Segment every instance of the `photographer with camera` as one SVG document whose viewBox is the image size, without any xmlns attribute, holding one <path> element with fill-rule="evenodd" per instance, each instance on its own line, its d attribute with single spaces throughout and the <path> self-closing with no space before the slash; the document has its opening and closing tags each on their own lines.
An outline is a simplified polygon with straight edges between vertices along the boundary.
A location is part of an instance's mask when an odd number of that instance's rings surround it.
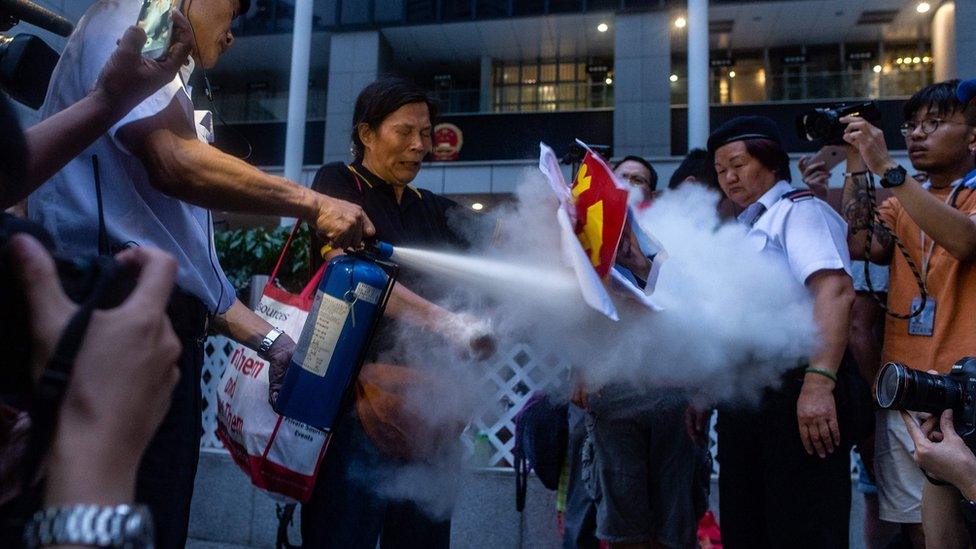
<svg viewBox="0 0 976 549">
<path fill-rule="evenodd" d="M 182 14 L 174 12 L 173 41 L 163 57 L 156 59 L 147 59 L 139 53 L 146 40 L 146 33 L 136 25 L 127 28 L 99 74 L 91 91 L 78 101 L 24 131 L 24 137 L 30 154 L 22 177 L 8 178 L 0 189 L 0 210 L 10 207 L 23 199 L 107 131 L 138 104 L 172 80 L 189 56 L 192 40 L 189 24 Z"/>
<path fill-rule="evenodd" d="M 885 301 L 887 290 L 888 267 L 869 263 L 868 270 L 871 284 L 866 280 L 864 261 L 852 261 L 852 275 L 855 297 L 852 307 L 849 349 L 862 379 L 869 385 L 873 382 L 881 365 L 882 332 L 884 312 L 879 304 Z M 863 531 L 866 546 L 870 549 L 887 547 L 888 541 L 896 535 L 895 525 L 883 522 L 878 517 L 878 499 L 874 473 L 874 432 L 872 428 L 864 437 L 856 441 L 856 460 L 858 472 L 857 491 L 863 495 L 865 507 Z M 833 162 L 846 157 L 846 151 L 841 150 L 835 145 L 827 145 L 816 156 L 804 156 L 798 161 L 804 183 L 820 198 L 827 201 L 829 181 Z M 865 415 L 873 426 L 873 408 Z M 869 396 L 862 401 L 865 407 L 871 406 Z M 831 158 L 836 153 L 836 159 Z"/>
<path fill-rule="evenodd" d="M 0 542 L 6 547 L 19 547 L 24 539 L 29 546 L 92 545 L 91 539 L 110 539 L 114 546 L 150 546 L 153 538 L 152 516 L 144 506 L 134 504 L 136 477 L 141 456 L 168 409 L 172 390 L 181 375 L 176 366 L 181 346 L 166 315 L 166 305 L 176 274 L 176 262 L 163 252 L 149 248 L 135 248 L 118 253 L 115 261 L 135 272 L 135 288 L 118 307 L 94 311 L 71 363 L 70 379 L 57 410 L 42 410 L 56 418 L 49 446 L 43 453 L 45 479 L 41 510 L 24 526 L 33 499 L 30 495 L 4 508 Z M 13 265 L 18 279 L 13 284 L 25 295 L 29 310 L 32 347 L 30 369 L 36 380 L 57 355 L 62 352 L 80 307 L 66 295 L 49 252 L 34 237 L 18 233 L 9 238 L 3 259 Z M 35 415 L 32 437 L 41 436 Z M 124 360 L 120 360 L 118 348 L 126 348 Z M 109 546 L 100 540 L 96 546 Z M 111 523 L 119 526 L 113 533 Z"/>
<path fill-rule="evenodd" d="M 127 250 L 112 258 L 59 258 L 56 265 L 49 252 L 53 245 L 42 229 L 29 222 L 0 212 L 0 278 L 7 282 L 0 293 L 3 314 L 0 330 L 6 337 L 0 378 L 0 546 L 149 546 L 153 540 L 152 515 L 145 507 L 134 505 L 135 481 L 140 458 L 170 405 L 170 394 L 180 375 L 176 363 L 181 347 L 165 311 L 176 274 L 176 262 L 165 253 L 147 247 Z M 36 164 L 10 104 L 0 96 L 0 126 L 7 130 L 0 135 L 0 187 L 7 188 L 25 177 L 27 166 Z M 89 302 L 92 293 L 111 294 L 110 303 Z M 91 268 L 96 264 L 113 267 L 107 271 Z M 125 359 L 120 361 L 119 349 L 126 349 Z"/>
<path fill-rule="evenodd" d="M 842 137 L 848 145 L 847 172 L 842 210 L 849 224 L 848 241 L 852 257 L 890 266 L 882 362 L 898 362 L 918 370 L 945 373 L 959 357 L 973 354 L 976 343 L 976 261 L 976 193 L 963 183 L 976 166 L 976 132 L 965 114 L 965 105 L 956 98 L 958 80 L 929 85 L 912 96 L 905 104 L 902 128 L 913 169 L 929 174 L 924 185 L 907 176 L 907 170 L 892 160 L 881 130 L 860 116 L 847 116 L 838 121 L 846 126 Z M 928 484 L 913 460 L 914 444 L 897 410 L 881 410 L 877 414 L 875 460 L 881 520 L 904 525 L 915 547 L 953 547 L 967 544 L 961 524 L 943 522 L 959 513 L 946 509 L 959 499 L 950 489 Z M 879 176 L 881 185 L 894 194 L 875 210 L 871 172 Z"/>
<path fill-rule="evenodd" d="M 960 513 L 969 534 L 969 543 L 976 546 L 976 456 L 960 435 L 955 430 L 953 409 L 944 410 L 941 415 L 932 415 L 919 426 L 914 417 L 903 410 L 901 416 L 915 445 L 914 459 L 918 466 L 932 476 L 950 484 L 960 491 L 962 497 Z"/>
<path fill-rule="evenodd" d="M 179 264 L 175 290 L 167 311 L 184 348 L 179 361 L 181 379 L 172 395 L 172 407 L 143 458 L 138 478 L 136 500 L 149 504 L 157 524 L 157 547 L 183 547 L 186 538 L 191 500 L 199 452 L 203 342 L 211 327 L 256 350 L 276 368 L 288 362 L 296 344 L 237 300 L 234 289 L 221 271 L 213 246 L 213 225 L 208 207 L 301 218 L 336 248 L 355 246 L 375 231 L 360 206 L 326 196 L 279 177 L 270 176 L 208 144 L 213 132 L 206 124 L 207 113 L 195 113 L 186 84 L 195 65 L 210 69 L 233 43 L 232 21 L 250 5 L 246 0 L 184 0 L 178 3 L 190 26 L 193 43 L 191 62 L 164 86 L 132 109 L 103 136 L 28 198 L 28 214 L 51 234 L 59 249 L 68 254 L 103 254 L 135 246 L 157 247 L 174 256 Z M 52 79 L 42 115 L 49 116 L 85 97 L 113 50 L 115 37 L 139 18 L 141 3 L 100 0 L 89 8 L 66 46 Z"/>
</svg>

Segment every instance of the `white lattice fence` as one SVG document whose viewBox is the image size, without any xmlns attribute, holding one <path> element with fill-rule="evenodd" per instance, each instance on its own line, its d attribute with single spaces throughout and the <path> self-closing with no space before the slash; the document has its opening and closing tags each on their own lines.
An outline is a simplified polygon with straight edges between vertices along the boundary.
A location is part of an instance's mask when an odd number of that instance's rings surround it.
<svg viewBox="0 0 976 549">
<path fill-rule="evenodd" d="M 514 417 L 534 391 L 557 387 L 564 379 L 569 367 L 555 357 L 535 357 L 531 348 L 520 344 L 498 354 L 496 359 L 485 367 L 485 373 L 480 381 L 483 395 L 491 395 L 477 417 L 468 428 L 468 435 L 474 433 L 486 435 L 492 449 L 492 454 L 486 465 L 497 466 L 509 466 L 512 462 L 512 448 L 514 444 Z M 201 382 L 203 397 L 203 436 L 201 443 L 202 448 L 222 449 L 222 445 L 216 436 L 216 393 L 220 377 L 227 363 L 233 348 L 231 341 L 221 336 L 215 336 L 208 339 L 205 345 L 205 358 Z M 473 449 L 473 442 L 470 436 L 465 436 L 465 443 L 469 449 Z"/>
<path fill-rule="evenodd" d="M 217 420 L 216 416 L 217 406 L 216 395 L 219 381 L 233 349 L 232 341 L 222 336 L 214 336 L 207 339 L 204 346 L 204 362 L 201 380 L 201 385 L 203 398 L 202 409 L 203 434 L 201 440 L 201 447 L 211 449 L 223 449 L 223 445 L 216 436 Z"/>
<path fill-rule="evenodd" d="M 499 354 L 498 358 L 486 368 L 485 374 L 481 381 L 483 390 L 481 394 L 490 394 L 489 402 L 469 427 L 469 431 L 485 435 L 494 451 L 485 465 L 509 466 L 513 463 L 512 450 L 514 443 L 514 426 L 513 419 L 534 391 L 556 388 L 565 381 L 569 366 L 558 358 L 535 355 L 528 345 L 518 344 Z"/>
<path fill-rule="evenodd" d="M 537 356 L 529 345 L 518 344 L 498 354 L 496 359 L 485 366 L 485 373 L 481 380 L 481 394 L 491 396 L 476 418 L 468 428 L 462 441 L 469 451 L 476 452 L 474 439 L 482 434 L 490 446 L 490 456 L 484 456 L 480 461 L 481 466 L 509 467 L 512 462 L 512 448 L 514 444 L 514 427 L 513 418 L 536 390 L 557 389 L 566 381 L 569 366 L 562 359 L 552 356 Z M 203 435 L 200 447 L 212 449 L 224 449 L 216 434 L 216 391 L 219 380 L 233 348 L 230 340 L 221 336 L 215 336 L 208 339 L 205 345 L 205 360 L 201 382 L 203 394 Z M 714 420 L 710 430 L 709 445 L 714 457 L 716 446 Z M 718 474 L 718 463 L 713 459 L 713 473 Z M 856 475 L 857 469 L 852 459 L 852 474 Z"/>
</svg>

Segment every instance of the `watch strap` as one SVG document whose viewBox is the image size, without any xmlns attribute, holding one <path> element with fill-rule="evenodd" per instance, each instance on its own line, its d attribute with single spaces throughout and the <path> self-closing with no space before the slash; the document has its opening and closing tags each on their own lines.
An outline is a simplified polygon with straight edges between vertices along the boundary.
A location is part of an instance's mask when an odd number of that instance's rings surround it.
<svg viewBox="0 0 976 549">
<path fill-rule="evenodd" d="M 145 505 L 132 506 L 128 505 L 107 506 L 86 504 L 76 504 L 47 508 L 36 512 L 25 528 L 24 541 L 27 547 L 32 548 L 56 545 L 81 545 L 95 547 L 126 548 L 153 548 L 153 531 L 151 514 Z"/>
<path fill-rule="evenodd" d="M 964 499 L 962 499 L 960 503 L 960 510 L 965 521 L 969 524 L 976 525 L 976 501 Z"/>
<path fill-rule="evenodd" d="M 263 338 L 258 350 L 258 354 L 263 357 L 269 350 L 278 337 L 283 334 L 283 331 L 277 328 L 272 328 Z"/>
</svg>

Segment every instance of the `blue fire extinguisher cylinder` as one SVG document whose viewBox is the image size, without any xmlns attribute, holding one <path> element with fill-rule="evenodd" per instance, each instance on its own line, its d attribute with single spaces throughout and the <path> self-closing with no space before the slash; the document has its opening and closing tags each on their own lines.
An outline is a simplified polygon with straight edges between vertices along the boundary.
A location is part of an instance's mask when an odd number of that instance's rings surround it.
<svg viewBox="0 0 976 549">
<path fill-rule="evenodd" d="M 382 315 L 387 298 L 395 280 L 396 267 L 388 263 L 383 267 L 378 263 L 392 255 L 393 247 L 380 241 L 364 252 L 339 256 L 330 261 L 319 284 L 313 305 L 284 378 L 275 406 L 277 413 L 327 432 L 331 431 L 342 408 L 345 396 L 361 365 L 377 322 Z"/>
</svg>

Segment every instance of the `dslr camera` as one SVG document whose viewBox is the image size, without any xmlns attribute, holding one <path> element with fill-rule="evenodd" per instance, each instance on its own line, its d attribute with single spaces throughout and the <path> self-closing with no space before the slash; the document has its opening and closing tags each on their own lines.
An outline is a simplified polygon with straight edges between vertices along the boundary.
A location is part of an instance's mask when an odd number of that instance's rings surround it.
<svg viewBox="0 0 976 549">
<path fill-rule="evenodd" d="M 565 155 L 560 159 L 560 163 L 564 165 L 575 165 L 581 163 L 586 153 L 586 149 L 575 140 L 570 145 Z M 612 156 L 612 147 L 608 145 L 600 145 L 588 144 L 587 146 L 595 153 L 599 155 L 608 162 Z"/>
<path fill-rule="evenodd" d="M 843 135 L 847 124 L 840 123 L 840 119 L 849 116 L 858 116 L 873 124 L 880 122 L 882 117 L 876 101 L 852 104 L 842 104 L 826 108 L 817 108 L 804 112 L 797 116 L 796 121 L 797 131 L 800 138 L 810 142 L 819 142 L 829 145 L 844 145 Z"/>
<path fill-rule="evenodd" d="M 908 368 L 903 364 L 892 362 L 886 363 L 879 372 L 875 397 L 878 405 L 883 409 L 919 411 L 939 415 L 946 409 L 953 409 L 954 428 L 972 450 L 976 453 L 976 357 L 964 357 L 956 362 L 948 374 L 944 375 L 931 374 Z"/>
<path fill-rule="evenodd" d="M 12 264 L 7 246 L 10 239 L 18 233 L 25 233 L 35 237 L 51 251 L 54 245 L 45 231 L 34 223 L 5 214 L 0 214 L 0 310 L 4 311 L 0 325 L 0 332 L 4 349 L 4 365 L 0 370 L 0 400 L 18 400 L 31 392 L 35 385 L 30 368 L 32 348 L 31 325 L 26 298 Z M 136 274 L 130 267 L 120 264 L 110 256 L 91 256 L 71 257 L 54 254 L 58 277 L 65 292 L 70 299 L 79 304 L 91 301 L 95 309 L 109 309 L 120 305 L 136 286 Z M 67 379 L 71 372 L 61 372 Z"/>
<path fill-rule="evenodd" d="M 37 110 L 42 106 L 53 71 L 59 59 L 59 54 L 40 38 L 30 34 L 23 33 L 12 36 L 0 35 L 0 84 L 5 92 L 17 101 Z M 5 32 L 22 21 L 36 26 L 65 37 L 69 36 L 74 28 L 71 22 L 30 0 L 0 0 L 0 32 Z"/>
</svg>

